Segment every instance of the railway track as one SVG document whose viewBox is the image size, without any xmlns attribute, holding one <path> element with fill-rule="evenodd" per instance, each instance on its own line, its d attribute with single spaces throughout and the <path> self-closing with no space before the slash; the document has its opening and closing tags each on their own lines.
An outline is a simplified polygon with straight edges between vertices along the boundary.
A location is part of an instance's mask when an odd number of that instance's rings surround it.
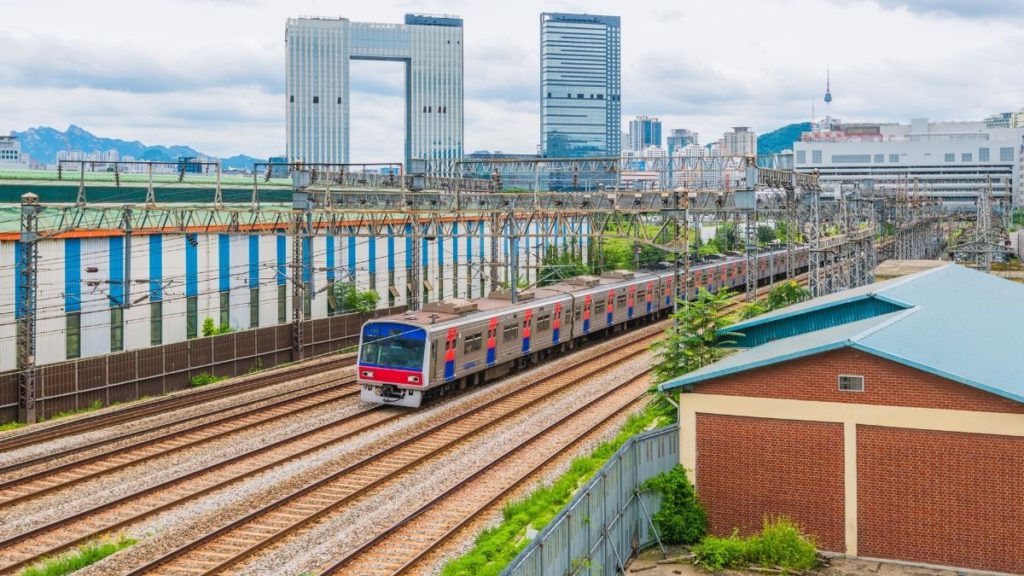
<svg viewBox="0 0 1024 576">
<path fill-rule="evenodd" d="M 159 513 L 246 480 L 292 460 L 338 445 L 374 427 L 416 413 L 384 407 L 373 407 L 363 412 L 260 448 L 187 474 L 56 520 L 0 541 L 0 573 L 6 573 L 34 563 L 47 556 L 54 556 L 74 546 L 140 522 Z M 588 362 L 586 357 L 574 360 L 568 359 L 567 369 Z M 636 333 L 633 338 L 644 337 Z"/>
<path fill-rule="evenodd" d="M 167 432 L 155 437 L 136 438 L 141 432 L 131 433 L 106 441 L 96 443 L 99 448 L 125 438 L 128 444 L 115 446 L 108 450 L 57 465 L 40 466 L 37 470 L 0 482 L 0 506 L 8 506 L 73 486 L 128 467 L 177 453 L 276 421 L 358 395 L 359 391 L 353 375 L 312 391 L 291 392 L 268 403 L 259 402 L 241 412 L 234 412 L 235 406 L 223 411 L 228 413 L 213 420 L 194 423 L 186 428 Z M 35 458 L 31 464 L 43 464 L 68 455 L 66 452 Z"/>
<path fill-rule="evenodd" d="M 409 573 L 452 536 L 491 508 L 499 505 L 537 474 L 569 453 L 577 446 L 617 417 L 633 411 L 646 402 L 650 370 L 607 392 L 590 404 L 582 406 L 500 455 L 490 463 L 430 500 L 374 537 L 366 541 L 320 572 L 321 575 L 333 574 L 386 575 Z M 571 438 L 563 446 L 522 471 L 514 462 L 515 458 L 531 459 L 525 452 L 553 436 L 562 434 L 566 423 L 583 418 L 605 399 L 614 399 L 625 395 L 625 401 L 615 401 L 616 407 L 609 413 L 599 415 L 599 419 Z"/>
<path fill-rule="evenodd" d="M 286 462 L 329 447 L 400 416 L 405 412 L 389 413 L 382 409 L 371 409 L 342 419 L 327 426 L 302 433 L 145 489 L 116 500 L 102 504 L 17 535 L 0 542 L 0 573 L 6 573 L 107 533 L 124 528 L 161 512 L 242 481 Z M 211 570 L 192 568 L 207 573 L 232 566 L 321 516 L 329 510 L 302 520 L 281 534 L 271 535 L 220 562 Z M 211 542 L 207 535 L 133 572 L 138 575 L 154 568 L 158 573 L 193 550 Z M 420 461 L 412 461 L 373 482 L 369 486 L 376 486 Z M 319 482 L 281 500 L 297 498 L 296 494 L 313 492 L 325 482 Z M 242 521 L 267 514 L 269 509 L 262 509 L 246 516 Z M 637 342 L 652 338 L 638 335 L 634 342 L 626 345 L 631 351 Z M 342 473 L 367 464 L 371 457 L 345 469 Z M 730 312 L 745 304 L 740 299 L 730 305 Z M 582 360 L 562 370 L 563 375 L 587 360 Z M 331 508 L 357 497 L 351 492 L 343 501 L 327 507 Z M 230 526 L 227 531 L 221 530 L 213 538 L 231 533 Z M 442 447 L 425 455 L 423 459 L 446 448 Z M 317 372 L 327 369 L 320 364 L 315 367 Z M 806 275 L 796 279 L 806 285 Z M 767 287 L 758 290 L 758 296 L 768 291 Z M 232 411 L 247 405 L 232 406 Z M 270 506 L 285 504 L 279 501 Z M 528 387 L 538 386 L 537 381 Z"/>
<path fill-rule="evenodd" d="M 276 368 L 264 376 L 218 386 L 150 400 L 141 403 L 128 405 L 113 411 L 101 412 L 50 425 L 36 425 L 9 435 L 0 440 L 0 453 L 49 440 L 106 428 L 113 425 L 233 396 L 284 382 L 354 365 L 355 354 L 347 354 L 326 361 L 286 368 Z"/>
<path fill-rule="evenodd" d="M 347 466 L 314 483 L 295 491 L 136 568 L 128 574 L 173 574 L 184 572 L 210 574 L 225 571 L 357 499 L 385 483 L 399 478 L 416 466 L 441 453 L 503 423 L 510 418 L 533 407 L 542 400 L 565 392 L 569 389 L 583 384 L 595 375 L 647 348 L 661 334 L 659 329 L 654 334 L 641 336 L 603 357 L 600 366 L 574 366 L 561 369 L 553 375 L 543 376 L 526 385 L 431 426 L 427 429 Z"/>
</svg>

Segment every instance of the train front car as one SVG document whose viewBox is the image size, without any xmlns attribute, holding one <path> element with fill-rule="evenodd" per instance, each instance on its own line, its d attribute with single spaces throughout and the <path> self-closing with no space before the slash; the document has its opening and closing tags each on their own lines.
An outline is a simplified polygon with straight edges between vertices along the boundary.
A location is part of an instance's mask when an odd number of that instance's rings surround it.
<svg viewBox="0 0 1024 576">
<path fill-rule="evenodd" d="M 363 326 L 360 340 L 357 381 L 360 386 L 360 399 L 367 402 L 415 408 L 419 406 L 428 384 L 427 360 L 428 344 L 427 330 L 423 327 L 389 320 L 367 322 Z"/>
</svg>

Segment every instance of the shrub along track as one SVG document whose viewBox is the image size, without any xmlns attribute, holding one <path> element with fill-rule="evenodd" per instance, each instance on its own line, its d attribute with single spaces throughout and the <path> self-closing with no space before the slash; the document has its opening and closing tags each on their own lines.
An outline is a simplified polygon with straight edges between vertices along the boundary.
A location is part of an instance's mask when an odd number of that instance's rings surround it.
<svg viewBox="0 0 1024 576">
<path fill-rule="evenodd" d="M 654 330 L 638 330 L 621 337 L 626 340 L 618 349 L 590 361 L 558 369 L 555 373 L 542 376 L 484 403 L 467 408 L 464 412 L 438 422 L 408 438 L 396 442 L 315 482 L 295 491 L 134 569 L 130 574 L 171 574 L 183 572 L 212 574 L 227 570 L 258 553 L 264 552 L 283 539 L 298 535 L 313 523 L 367 495 L 369 491 L 386 482 L 397 481 L 414 473 L 414 468 L 436 457 L 451 448 L 462 445 L 484 432 L 500 426 L 510 418 L 534 408 L 543 401 L 584 385 L 593 377 L 647 349 L 660 335 L 663 324 L 657 324 Z"/>
<path fill-rule="evenodd" d="M 197 405 L 220 399 L 227 398 L 266 387 L 354 365 L 355 354 L 346 354 L 320 361 L 312 361 L 294 366 L 273 368 L 265 374 L 241 378 L 218 385 L 138 402 L 109 411 L 104 411 L 54 423 L 42 423 L 13 431 L 0 441 L 0 453 L 50 440 L 107 428 L 114 425 Z"/>
</svg>

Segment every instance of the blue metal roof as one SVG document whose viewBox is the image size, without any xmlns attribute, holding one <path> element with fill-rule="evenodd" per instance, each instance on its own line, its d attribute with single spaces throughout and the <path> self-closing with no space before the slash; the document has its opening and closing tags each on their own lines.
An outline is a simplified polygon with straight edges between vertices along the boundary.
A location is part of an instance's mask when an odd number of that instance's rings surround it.
<svg viewBox="0 0 1024 576">
<path fill-rule="evenodd" d="M 831 308 L 840 315 L 849 313 L 844 304 L 870 298 L 895 304 L 895 311 L 827 326 L 825 322 L 803 324 L 806 330 L 789 335 L 783 332 L 775 339 L 732 355 L 723 360 L 660 385 L 659 389 L 666 390 L 830 350 L 849 347 L 1024 403 L 1024 368 L 1016 362 L 1022 351 L 1024 320 L 1024 286 L 987 274 L 951 264 L 916 274 L 804 302 L 727 328 L 729 332 L 763 331 L 787 318 L 791 324 L 802 316 L 816 315 Z"/>
</svg>

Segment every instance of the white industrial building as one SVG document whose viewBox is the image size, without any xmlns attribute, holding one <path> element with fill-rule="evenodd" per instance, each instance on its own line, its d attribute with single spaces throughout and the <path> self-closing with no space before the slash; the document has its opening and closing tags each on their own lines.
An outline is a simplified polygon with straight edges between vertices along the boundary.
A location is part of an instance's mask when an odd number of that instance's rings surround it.
<svg viewBox="0 0 1024 576">
<path fill-rule="evenodd" d="M 38 365 L 184 341 L 201 333 L 201 325 L 207 317 L 238 330 L 290 322 L 292 309 L 292 237 L 284 234 L 133 234 L 129 243 L 121 232 L 90 230 L 39 241 L 37 311 Z M 408 276 L 412 263 L 411 238 L 396 233 L 374 238 L 362 237 L 367 232 L 351 225 L 348 235 L 312 237 L 303 251 L 303 276 L 311 284 L 306 305 L 306 318 L 323 318 L 334 312 L 327 290 L 328 283 L 353 281 L 362 290 L 376 289 L 380 308 L 406 305 L 409 292 Z M 501 238 L 498 257 L 492 259 L 490 233 L 485 222 L 474 222 L 470 230 L 456 228 L 451 237 L 423 239 L 422 256 L 424 299 L 430 301 L 451 296 L 478 297 L 490 289 L 490 262 L 509 263 L 509 238 Z M 18 233 L 0 231 L 0 372 L 16 368 L 16 320 L 22 312 L 15 299 L 21 284 Z M 558 236 L 541 236 L 547 224 L 539 221 L 519 241 L 520 277 L 535 281 L 545 248 L 568 249 L 569 229 L 559 230 Z M 499 281 L 508 280 L 508 266 L 499 273 Z M 581 223 L 583 234 L 589 233 L 585 223 Z"/>
<path fill-rule="evenodd" d="M 1018 207 L 1024 202 L 1024 188 L 1021 177 L 1024 160 L 1024 128 L 991 127 L 985 122 L 930 122 L 925 119 L 914 119 L 908 124 L 845 124 L 826 122 L 828 128 L 807 132 L 794 144 L 795 170 L 805 172 L 819 171 L 823 187 L 833 189 L 840 184 L 868 186 L 883 190 L 908 189 L 912 192 L 916 183 L 918 193 L 939 199 L 951 206 L 974 206 L 978 194 L 991 190 L 995 199 L 1009 199 Z"/>
</svg>

